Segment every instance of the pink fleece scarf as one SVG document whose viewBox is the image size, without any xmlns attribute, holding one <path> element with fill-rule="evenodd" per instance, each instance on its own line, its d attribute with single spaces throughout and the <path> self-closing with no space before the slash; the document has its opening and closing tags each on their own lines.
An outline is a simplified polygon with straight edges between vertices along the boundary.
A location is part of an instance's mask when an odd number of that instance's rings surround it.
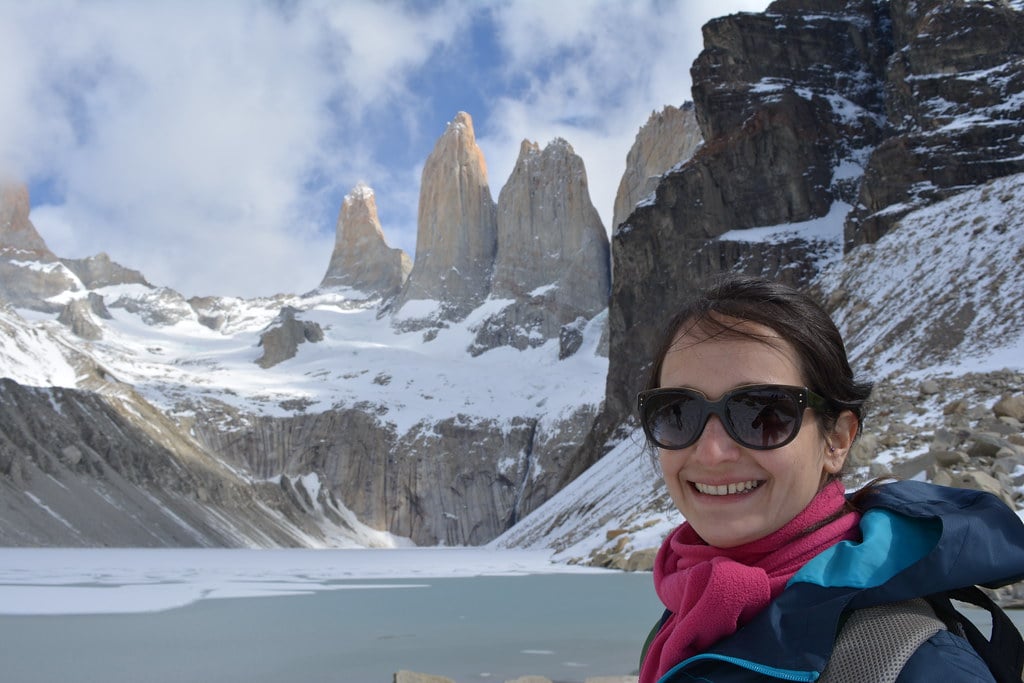
<svg viewBox="0 0 1024 683">
<path fill-rule="evenodd" d="M 653 640 L 643 661 L 639 683 L 654 683 L 678 663 L 709 648 L 747 623 L 783 591 L 788 581 L 804 564 L 824 550 L 843 540 L 859 539 L 859 513 L 840 514 L 845 501 L 842 483 L 835 481 L 824 487 L 801 513 L 783 527 L 768 536 L 737 547 L 722 549 L 707 545 L 686 522 L 667 537 L 656 558 L 654 569 L 655 592 L 672 614 Z"/>
</svg>

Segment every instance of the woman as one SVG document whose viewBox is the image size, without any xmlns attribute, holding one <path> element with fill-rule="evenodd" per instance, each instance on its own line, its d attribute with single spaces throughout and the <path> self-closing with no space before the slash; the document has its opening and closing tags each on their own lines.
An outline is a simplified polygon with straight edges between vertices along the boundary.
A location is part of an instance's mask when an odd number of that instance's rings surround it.
<svg viewBox="0 0 1024 683">
<path fill-rule="evenodd" d="M 686 681 L 817 680 L 829 661 L 838 631 L 853 610 L 912 599 L 974 584 L 1001 585 L 1024 578 L 1024 525 L 1001 501 L 987 494 L 905 481 L 871 488 L 850 504 L 839 479 L 860 425 L 870 385 L 855 381 L 839 332 L 827 314 L 805 295 L 788 287 L 753 278 L 728 275 L 687 303 L 671 322 L 653 364 L 647 389 L 638 395 L 638 412 L 650 445 L 656 449 L 667 489 L 686 522 L 669 535 L 658 554 L 654 571 L 655 588 L 667 611 L 645 647 L 639 683 Z M 897 682 L 992 681 L 988 667 L 966 640 L 943 629 L 914 651 L 900 673 Z"/>
</svg>

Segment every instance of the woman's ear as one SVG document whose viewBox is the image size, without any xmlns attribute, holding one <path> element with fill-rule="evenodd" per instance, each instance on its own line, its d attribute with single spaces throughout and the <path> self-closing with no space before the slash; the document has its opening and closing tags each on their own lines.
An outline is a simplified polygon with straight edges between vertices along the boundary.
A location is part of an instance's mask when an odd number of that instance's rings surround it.
<svg viewBox="0 0 1024 683">
<path fill-rule="evenodd" d="M 859 422 L 853 411 L 845 410 L 840 413 L 832 430 L 826 438 L 825 469 L 831 474 L 838 474 L 842 469 L 858 431 Z"/>
</svg>

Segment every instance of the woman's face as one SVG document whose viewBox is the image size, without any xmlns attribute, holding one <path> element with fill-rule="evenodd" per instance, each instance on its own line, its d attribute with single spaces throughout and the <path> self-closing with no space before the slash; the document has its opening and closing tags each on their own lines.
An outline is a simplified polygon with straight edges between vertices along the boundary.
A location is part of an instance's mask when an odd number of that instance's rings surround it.
<svg viewBox="0 0 1024 683">
<path fill-rule="evenodd" d="M 781 528 L 804 509 L 825 483 L 828 475 L 841 471 L 847 448 L 831 452 L 812 411 L 806 409 L 798 436 L 783 447 L 765 451 L 747 449 L 730 438 L 717 416 L 711 416 L 697 442 L 682 450 L 658 450 L 664 479 L 675 505 L 698 534 L 710 545 L 724 548 L 733 547 L 762 538 Z M 687 387 L 698 391 L 714 401 L 733 388 L 754 384 L 805 385 L 792 346 L 764 325 L 740 322 L 736 330 L 757 335 L 763 341 L 740 337 L 708 339 L 700 330 L 690 329 L 677 338 L 662 363 L 660 387 Z M 740 492 L 720 494 L 733 484 Z"/>
</svg>

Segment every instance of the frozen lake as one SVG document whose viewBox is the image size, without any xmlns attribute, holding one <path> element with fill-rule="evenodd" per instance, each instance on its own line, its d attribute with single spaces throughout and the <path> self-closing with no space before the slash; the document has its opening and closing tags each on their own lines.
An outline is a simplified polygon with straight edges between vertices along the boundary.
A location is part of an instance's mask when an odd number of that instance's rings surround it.
<svg viewBox="0 0 1024 683">
<path fill-rule="evenodd" d="M 63 680 L 117 682 L 242 681 L 253 683 L 277 681 L 388 683 L 396 670 L 407 669 L 449 676 L 462 683 L 502 681 L 526 674 L 540 674 L 558 681 L 581 681 L 590 676 L 634 673 L 641 643 L 660 612 L 648 575 L 605 572 L 550 564 L 545 553 L 467 549 L 327 550 L 96 550 L 0 549 L 0 637 L 5 681 L 24 682 Z"/>
<path fill-rule="evenodd" d="M 635 673 L 641 642 L 661 612 L 648 574 L 629 574 L 550 564 L 547 552 L 410 548 L 385 550 L 206 550 L 0 549 L 0 652 L 3 658 L 3 680 L 8 683 L 75 681 L 81 683 L 290 682 L 389 683 L 395 670 L 404 669 L 444 675 L 463 683 L 496 683 L 527 674 L 545 675 L 555 681 L 577 682 L 593 676 Z M 1020 628 L 1024 613 L 1010 611 Z"/>
</svg>

